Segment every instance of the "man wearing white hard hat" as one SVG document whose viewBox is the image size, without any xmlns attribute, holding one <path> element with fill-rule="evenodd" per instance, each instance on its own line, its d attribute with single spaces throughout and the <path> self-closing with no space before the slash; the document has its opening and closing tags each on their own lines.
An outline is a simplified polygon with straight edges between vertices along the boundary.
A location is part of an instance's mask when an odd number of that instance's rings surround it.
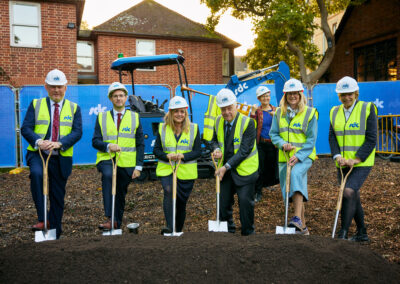
<svg viewBox="0 0 400 284">
<path fill-rule="evenodd" d="M 276 148 L 272 143 L 269 133 L 271 126 L 273 116 L 277 108 L 270 103 L 271 97 L 271 91 L 265 86 L 259 86 L 256 91 L 256 96 L 260 103 L 260 106 L 254 105 L 251 109 L 251 113 L 250 117 L 256 121 L 257 129 L 257 139 L 256 137 L 259 160 L 259 177 L 256 184 L 255 195 L 255 202 L 259 202 L 262 197 L 262 191 L 263 187 L 269 187 L 279 183 L 278 162 L 278 152 Z"/>
<path fill-rule="evenodd" d="M 241 230 L 241 234 L 247 236 L 255 233 L 254 224 L 254 198 L 255 184 L 258 177 L 258 169 L 259 163 L 256 142 L 256 130 L 254 120 L 239 113 L 236 107 L 236 97 L 232 91 L 228 89 L 221 89 L 216 96 L 216 101 L 221 110 L 221 114 L 217 117 L 215 126 L 213 139 L 211 144 L 214 158 L 223 160 L 223 166 L 217 170 L 215 174 L 221 178 L 221 188 L 220 209 L 221 221 L 228 221 L 228 231 L 234 233 L 236 228 L 233 219 L 233 212 L 232 207 L 234 203 L 234 194 L 236 193 L 238 197 L 240 212 Z"/>
<path fill-rule="evenodd" d="M 366 228 L 364 221 L 364 214 L 360 199 L 360 189 L 374 164 L 376 140 L 377 138 L 377 110 L 374 104 L 370 102 L 359 101 L 359 86 L 355 79 L 347 76 L 338 81 L 336 87 L 336 91 L 342 104 L 338 106 L 333 107 L 330 112 L 330 121 L 329 142 L 333 158 L 338 169 L 338 181 L 341 182 L 341 178 L 340 167 L 344 176 L 353 168 L 346 181 L 343 197 L 341 212 L 341 229 L 338 233 L 337 238 L 342 239 L 348 239 L 348 230 L 354 218 L 357 228 L 357 232 L 350 240 L 360 242 L 365 242 L 369 241 Z"/>
<path fill-rule="evenodd" d="M 279 150 L 278 158 L 279 166 L 279 178 L 284 202 L 292 202 L 294 209 L 294 215 L 291 219 L 288 226 L 295 228 L 297 234 L 309 235 L 309 231 L 306 225 L 304 203 L 308 201 L 307 173 L 316 157 L 316 152 L 315 145 L 317 137 L 318 125 L 318 113 L 316 109 L 308 106 L 304 92 L 303 84 L 298 80 L 292 78 L 285 82 L 283 90 L 284 94 L 277 109 L 273 118 L 270 135 L 272 142 Z M 286 185 L 287 163 L 286 156 L 288 163 L 292 168 L 290 176 L 290 190 L 288 200 L 286 200 Z"/>
<path fill-rule="evenodd" d="M 31 189 L 33 199 L 36 207 L 38 218 L 38 223 L 32 226 L 32 230 L 37 231 L 45 229 L 44 220 L 48 220 L 47 228 L 56 229 L 56 237 L 59 238 L 62 232 L 62 219 L 64 206 L 65 187 L 72 168 L 73 145 L 79 141 L 82 135 L 82 120 L 80 108 L 77 104 L 65 99 L 65 95 L 67 88 L 67 80 L 65 75 L 61 70 L 54 69 L 47 74 L 45 81 L 45 88 L 48 94 L 48 97 L 33 100 L 28 109 L 23 123 L 21 129 L 21 134 L 29 143 L 26 159 L 30 169 Z M 45 161 L 51 152 L 48 167 L 50 209 L 45 218 L 44 207 L 43 184 L 43 170 L 42 161 L 39 154 L 38 149 L 42 150 Z"/>
<path fill-rule="evenodd" d="M 169 103 L 169 110 L 164 118 L 164 123 L 159 124 L 159 127 L 153 151 L 158 161 L 156 172 L 157 176 L 160 178 L 164 193 L 163 202 L 163 209 L 166 222 L 166 227 L 161 230 L 161 234 L 169 234 L 173 232 L 173 203 L 172 188 L 173 184 L 171 162 L 175 169 L 180 161 L 177 171 L 177 191 L 176 204 L 175 227 L 175 232 L 182 232 L 186 216 L 186 205 L 194 185 L 194 183 L 198 176 L 197 165 L 197 160 L 201 155 L 201 143 L 198 125 L 190 122 L 189 116 L 187 111 L 188 105 L 185 99 L 180 96 L 174 96 Z"/>
<path fill-rule="evenodd" d="M 102 182 L 103 204 L 106 218 L 106 222 L 99 225 L 99 229 L 106 231 L 111 230 L 112 202 L 112 175 L 113 171 L 111 158 L 116 161 L 117 151 L 119 155 L 117 166 L 117 175 L 114 218 L 114 229 L 119 229 L 122 223 L 127 189 L 131 181 L 137 179 L 140 175 L 142 170 L 144 153 L 144 141 L 142 128 L 138 113 L 124 108 L 128 97 L 128 92 L 125 86 L 118 82 L 113 82 L 108 89 L 108 97 L 113 105 L 113 109 L 99 114 L 96 121 L 94 133 L 92 141 L 92 145 L 97 151 L 96 165 L 98 170 L 102 175 Z"/>
</svg>

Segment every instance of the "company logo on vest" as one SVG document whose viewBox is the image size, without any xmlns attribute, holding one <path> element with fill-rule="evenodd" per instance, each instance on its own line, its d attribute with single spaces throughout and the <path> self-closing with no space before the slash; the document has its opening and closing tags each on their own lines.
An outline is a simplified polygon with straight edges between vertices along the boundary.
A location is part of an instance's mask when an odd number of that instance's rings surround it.
<svg viewBox="0 0 400 284">
<path fill-rule="evenodd" d="M 356 122 L 354 122 L 348 126 L 351 128 L 358 128 L 359 126 L 360 125 Z"/>
</svg>

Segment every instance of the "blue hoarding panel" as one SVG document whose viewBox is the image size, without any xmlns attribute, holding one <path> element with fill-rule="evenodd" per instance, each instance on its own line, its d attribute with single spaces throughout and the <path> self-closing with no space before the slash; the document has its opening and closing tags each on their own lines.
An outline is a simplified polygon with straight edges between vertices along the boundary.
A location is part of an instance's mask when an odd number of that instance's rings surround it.
<svg viewBox="0 0 400 284">
<path fill-rule="evenodd" d="M 396 114 L 400 114 L 400 81 L 389 82 L 363 82 L 359 83 L 359 100 L 369 102 L 373 102 L 377 107 L 378 111 L 378 115 Z M 330 122 L 329 115 L 330 109 L 334 106 L 340 105 L 341 103 L 336 92 L 335 93 L 336 84 L 317 84 L 313 90 L 313 105 L 317 108 L 319 113 L 318 130 L 318 137 L 316 146 L 317 154 L 330 154 L 330 149 L 328 139 Z"/>
<path fill-rule="evenodd" d="M 1 135 L 0 160 L 0 167 L 17 167 L 16 151 L 17 153 L 16 144 L 16 135 L 15 128 L 16 130 L 15 111 L 15 96 L 12 90 L 7 86 L 0 86 L 0 131 Z"/>
<path fill-rule="evenodd" d="M 73 158 L 74 164 L 94 164 L 96 160 L 96 155 L 97 151 L 92 147 L 92 138 L 96 120 L 98 113 L 110 110 L 112 108 L 112 104 L 107 95 L 108 85 L 80 85 L 78 86 L 68 86 L 65 98 L 76 103 L 80 106 L 82 114 L 83 134 L 81 139 L 74 147 L 74 154 Z M 170 91 L 167 87 L 163 86 L 135 85 L 135 91 L 136 95 L 140 95 L 144 100 L 151 100 L 154 95 L 154 102 L 157 98 L 160 103 L 164 100 L 170 98 Z M 27 86 L 22 89 L 20 94 L 21 108 L 20 117 L 23 119 L 32 100 L 47 96 L 47 92 L 43 86 Z M 22 141 L 24 165 L 26 165 L 25 157 L 28 144 L 24 138 Z M 131 95 L 131 85 L 126 85 Z M 152 144 L 149 138 L 146 143 Z M 165 109 L 168 109 L 166 104 Z"/>
</svg>

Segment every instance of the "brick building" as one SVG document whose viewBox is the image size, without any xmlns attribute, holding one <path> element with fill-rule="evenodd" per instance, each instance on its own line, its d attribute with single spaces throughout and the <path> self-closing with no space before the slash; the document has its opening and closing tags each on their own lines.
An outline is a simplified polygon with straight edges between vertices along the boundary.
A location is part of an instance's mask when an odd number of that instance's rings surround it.
<svg viewBox="0 0 400 284">
<path fill-rule="evenodd" d="M 83 11 L 84 1 L 78 0 L 69 0 L 59 1 L 55 0 L 29 1 L 6 1 L 2 0 L 0 3 L 0 12 L 2 21 L 0 23 L 0 84 L 10 84 L 16 87 L 29 84 L 43 84 L 45 76 L 49 70 L 56 68 L 63 70 L 71 84 L 76 84 L 78 79 L 76 67 L 76 59 L 77 27 L 79 27 Z"/>
<path fill-rule="evenodd" d="M 0 60 L 0 84 L 9 84 L 16 87 L 31 84 L 43 84 L 44 78 L 49 70 L 57 68 L 63 71 L 71 84 L 106 84 L 119 80 L 116 72 L 110 69 L 111 64 L 121 53 L 124 57 L 176 53 L 180 50 L 184 51 L 185 63 L 189 84 L 215 84 L 225 82 L 234 72 L 234 60 L 233 51 L 239 44 L 220 34 L 210 32 L 203 26 L 151 0 L 145 0 L 89 31 L 79 30 L 85 2 L 84 0 L 22 0 L 14 1 L 0 0 L 1 23 Z M 173 90 L 178 83 L 176 66 L 160 66 L 150 70 L 135 70 L 135 84 L 169 84 Z M 131 81 L 124 79 L 124 84 Z"/>
<path fill-rule="evenodd" d="M 323 77 L 326 82 L 336 82 L 345 75 L 352 76 L 358 81 L 375 81 L 400 80 L 400 1 L 396 0 L 368 0 L 364 4 L 357 6 L 349 6 L 346 11 L 335 34 L 336 48 L 334 58 L 328 70 Z"/>
</svg>

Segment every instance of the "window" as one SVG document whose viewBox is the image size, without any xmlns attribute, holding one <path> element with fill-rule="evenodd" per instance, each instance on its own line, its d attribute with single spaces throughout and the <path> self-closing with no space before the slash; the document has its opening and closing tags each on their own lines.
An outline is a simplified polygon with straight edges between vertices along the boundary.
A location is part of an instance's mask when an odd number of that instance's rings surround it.
<svg viewBox="0 0 400 284">
<path fill-rule="evenodd" d="M 377 81 L 398 80 L 399 78 L 397 71 L 397 62 L 396 58 L 397 54 L 397 45 L 396 47 L 397 38 L 388 40 L 365 46 L 355 49 L 354 54 L 355 76 L 358 81 Z"/>
<path fill-rule="evenodd" d="M 77 57 L 78 71 L 81 72 L 94 72 L 94 51 L 93 44 L 92 42 L 84 41 L 78 41 L 77 44 Z"/>
<path fill-rule="evenodd" d="M 230 76 L 229 71 L 229 49 L 227 48 L 223 48 L 222 53 L 222 75 L 225 76 Z"/>
<path fill-rule="evenodd" d="M 153 40 L 147 40 L 140 39 L 136 40 L 136 56 L 150 56 L 155 55 L 155 41 Z M 136 70 L 142 70 L 154 71 L 156 70 L 155 67 L 144 67 Z"/>
<path fill-rule="evenodd" d="M 40 12 L 40 4 L 34 3 L 24 2 L 10 1 L 10 42 L 11 46 L 26 47 L 41 48 L 41 26 L 40 22 L 41 17 Z"/>
</svg>

